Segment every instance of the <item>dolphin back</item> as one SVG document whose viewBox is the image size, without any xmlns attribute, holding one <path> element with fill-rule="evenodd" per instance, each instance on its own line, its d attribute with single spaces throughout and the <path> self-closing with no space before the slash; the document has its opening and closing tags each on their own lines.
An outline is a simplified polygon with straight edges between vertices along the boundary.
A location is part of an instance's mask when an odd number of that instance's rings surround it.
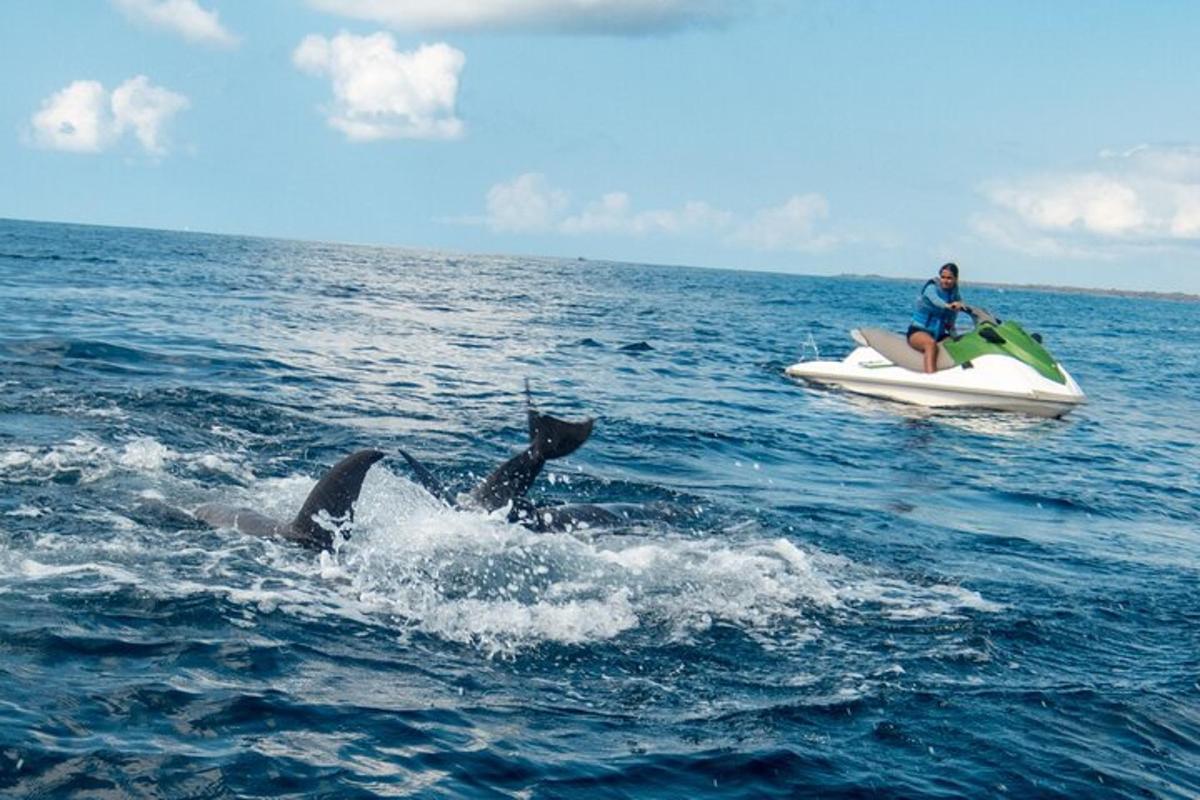
<svg viewBox="0 0 1200 800">
<path fill-rule="evenodd" d="M 267 516 L 253 509 L 242 507 L 235 507 L 217 503 L 209 503 L 199 506 L 193 513 L 194 518 L 214 528 L 228 528 L 236 530 L 243 534 L 263 537 L 296 538 L 290 525 Z"/>
<path fill-rule="evenodd" d="M 363 481 L 370 467 L 383 458 L 384 454 L 378 450 L 367 449 L 356 452 L 344 458 L 323 475 L 309 495 L 291 526 L 297 540 L 314 547 L 328 550 L 332 545 L 332 534 L 314 520 L 314 516 L 324 512 L 331 518 L 340 522 L 349 522 L 353 520 L 353 505 L 357 501 Z"/>
</svg>

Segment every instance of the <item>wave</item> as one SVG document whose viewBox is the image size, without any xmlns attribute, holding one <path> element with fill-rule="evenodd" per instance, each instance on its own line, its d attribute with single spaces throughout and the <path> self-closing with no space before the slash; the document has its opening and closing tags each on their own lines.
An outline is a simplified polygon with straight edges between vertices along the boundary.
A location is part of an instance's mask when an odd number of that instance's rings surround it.
<svg viewBox="0 0 1200 800">
<path fill-rule="evenodd" d="M 66 255 L 54 253 L 42 254 L 16 253 L 0 251 L 0 260 L 40 262 L 47 262 L 51 263 L 64 262 L 87 264 L 115 265 L 120 263 L 119 259 L 100 256 L 72 255 Z"/>
<path fill-rule="evenodd" d="M 247 352 L 240 356 L 231 354 L 239 349 L 213 343 L 211 352 L 190 348 L 186 350 L 113 343 L 97 339 L 74 339 L 44 336 L 32 338 L 0 340 L 0 359 L 25 368 L 60 370 L 68 372 L 115 377 L 144 377 L 187 374 L 198 382 L 214 382 L 224 377 L 251 374 L 272 374 L 281 380 L 296 379 L 297 369 L 282 361 Z"/>
</svg>

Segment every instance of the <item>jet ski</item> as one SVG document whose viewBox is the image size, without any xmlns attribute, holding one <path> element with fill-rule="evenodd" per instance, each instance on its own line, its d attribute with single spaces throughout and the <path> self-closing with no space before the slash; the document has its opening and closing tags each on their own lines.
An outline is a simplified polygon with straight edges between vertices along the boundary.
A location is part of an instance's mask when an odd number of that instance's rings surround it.
<svg viewBox="0 0 1200 800">
<path fill-rule="evenodd" d="M 858 345 L 843 361 L 802 361 L 785 369 L 786 375 L 815 384 L 836 386 L 855 393 L 933 408 L 981 409 L 1024 413 L 1046 417 L 1060 417 L 1086 401 L 1085 395 L 1070 374 L 1045 350 L 1040 335 L 1027 333 L 1017 322 L 1000 320 L 984 309 L 966 309 L 975 323 L 974 330 L 940 341 L 935 373 L 923 373 L 923 355 L 909 346 L 904 335 L 876 328 L 854 329 L 850 335 Z"/>
</svg>

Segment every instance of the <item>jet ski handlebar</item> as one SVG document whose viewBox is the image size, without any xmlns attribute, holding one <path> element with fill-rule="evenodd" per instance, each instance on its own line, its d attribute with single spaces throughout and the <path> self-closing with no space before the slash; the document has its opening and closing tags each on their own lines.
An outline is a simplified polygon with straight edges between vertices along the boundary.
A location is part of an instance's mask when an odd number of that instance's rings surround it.
<svg viewBox="0 0 1200 800">
<path fill-rule="evenodd" d="M 976 327 L 984 323 L 995 325 L 1000 324 L 1001 320 L 993 315 L 990 311 L 981 307 L 972 307 L 964 306 L 962 310 L 971 317 Z"/>
</svg>

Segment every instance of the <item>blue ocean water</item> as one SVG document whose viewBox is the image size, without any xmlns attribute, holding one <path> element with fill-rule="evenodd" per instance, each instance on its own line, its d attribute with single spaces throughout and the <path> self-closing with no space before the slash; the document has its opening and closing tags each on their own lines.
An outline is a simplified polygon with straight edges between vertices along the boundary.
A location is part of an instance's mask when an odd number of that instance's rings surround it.
<svg viewBox="0 0 1200 800">
<path fill-rule="evenodd" d="M 965 264 L 965 297 L 1039 331 L 1089 395 L 1090 404 L 1061 421 L 979 413 L 934 413 L 795 385 L 782 373 L 806 348 L 840 358 L 854 324 L 903 328 L 916 285 L 887 280 L 805 277 L 538 258 L 467 255 L 153 231 L 0 221 L 0 794 L 6 797 L 1002 797 L 1197 797 L 1200 792 L 1200 379 L 1200 303 L 973 287 Z M 449 485 L 462 490 L 524 444 L 524 380 L 544 411 L 598 420 L 587 446 L 549 467 L 533 491 L 540 499 L 635 503 L 681 513 L 616 529 L 538 535 L 493 517 L 441 508 L 413 483 L 396 449 L 414 451 Z M 184 524 L 171 512 L 214 500 L 248 504 L 289 519 L 323 470 L 350 451 L 371 445 L 394 455 L 367 475 L 354 535 L 335 555 Z"/>
</svg>

